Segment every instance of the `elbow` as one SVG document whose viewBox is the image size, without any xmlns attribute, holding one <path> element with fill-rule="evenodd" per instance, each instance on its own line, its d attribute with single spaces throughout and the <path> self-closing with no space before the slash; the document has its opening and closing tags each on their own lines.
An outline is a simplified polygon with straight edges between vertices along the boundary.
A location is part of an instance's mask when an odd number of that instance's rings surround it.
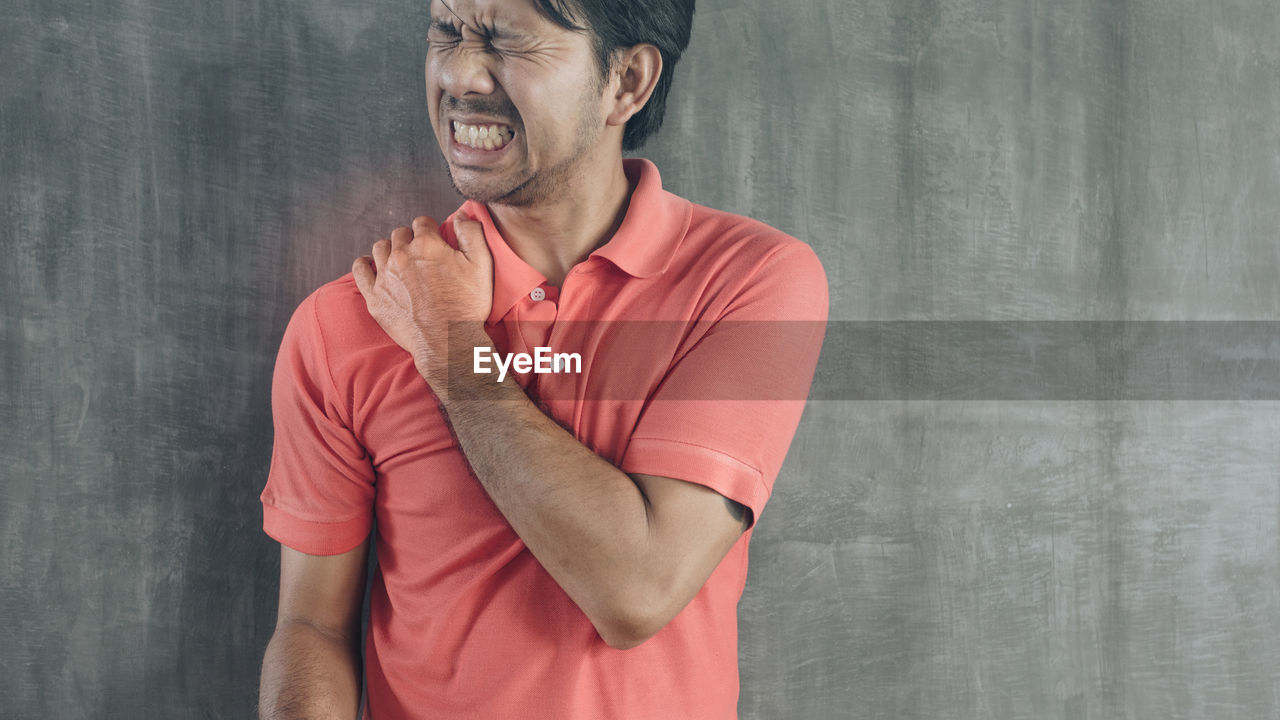
<svg viewBox="0 0 1280 720">
<path fill-rule="evenodd" d="M 662 625 L 639 622 L 623 623 L 616 622 L 608 625 L 597 625 L 597 630 L 602 640 L 610 647 L 617 650 L 628 650 L 638 647 L 655 635 L 661 629 Z"/>
<path fill-rule="evenodd" d="M 619 650 L 630 650 L 643 644 L 659 632 L 676 614 L 667 604 L 657 600 L 633 601 L 619 603 L 612 608 L 605 619 L 593 622 L 602 640 L 612 648 Z"/>
</svg>

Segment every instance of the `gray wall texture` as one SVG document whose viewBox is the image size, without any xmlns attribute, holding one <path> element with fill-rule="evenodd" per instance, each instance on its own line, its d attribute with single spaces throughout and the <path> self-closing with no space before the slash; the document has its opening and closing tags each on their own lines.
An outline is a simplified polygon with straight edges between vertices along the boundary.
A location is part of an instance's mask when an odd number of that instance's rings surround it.
<svg viewBox="0 0 1280 720">
<path fill-rule="evenodd" d="M 835 390 L 811 403 L 753 543 L 751 576 L 740 608 L 743 719 L 1123 718 L 1277 719 L 1280 705 L 1280 404 L 1275 403 L 1280 334 L 1280 6 L 1271 0 L 799 0 L 792 2 L 703 0 L 662 133 L 643 152 L 658 163 L 668 187 L 698 202 L 755 216 L 810 242 L 826 264 L 833 321 L 820 375 Z M 427 125 L 422 76 L 426 7 L 420 2 L 6 0 L 0 11 L 0 241 L 0 477 L 0 717 L 248 717 L 254 709 L 259 662 L 274 621 L 277 547 L 261 533 L 258 502 L 270 452 L 269 378 L 277 343 L 294 305 L 392 228 L 423 212 L 442 216 L 456 205 Z M 988 322 L 1265 321 L 1262 340 L 1237 349 L 1227 334 L 1216 360 L 1270 383 L 1271 394 L 1164 392 L 1155 400 L 1068 386 L 1038 397 L 1055 376 L 1021 376 L 1029 395 L 953 386 L 948 397 L 840 392 L 859 373 L 848 323 Z M 893 388 L 931 380 L 891 361 Z M 1126 350 L 1109 377 L 1124 387 L 1128 360 L 1153 360 Z M 1174 342 L 1155 362 L 1179 363 Z"/>
</svg>

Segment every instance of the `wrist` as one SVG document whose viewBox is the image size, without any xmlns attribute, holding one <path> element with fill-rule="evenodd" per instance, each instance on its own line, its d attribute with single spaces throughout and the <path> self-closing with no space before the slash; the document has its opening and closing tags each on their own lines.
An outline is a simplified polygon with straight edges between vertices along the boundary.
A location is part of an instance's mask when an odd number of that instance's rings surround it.
<svg viewBox="0 0 1280 720">
<path fill-rule="evenodd" d="M 510 375 L 502 383 L 494 382 L 494 375 L 477 375 L 474 370 L 474 358 L 477 348 L 484 348 L 488 352 L 495 347 L 482 324 L 451 323 L 447 337 L 437 342 L 425 343 L 421 350 L 414 353 L 415 367 L 442 402 L 446 402 L 449 397 L 479 399 L 501 398 L 510 389 L 506 386 L 517 386 Z"/>
</svg>

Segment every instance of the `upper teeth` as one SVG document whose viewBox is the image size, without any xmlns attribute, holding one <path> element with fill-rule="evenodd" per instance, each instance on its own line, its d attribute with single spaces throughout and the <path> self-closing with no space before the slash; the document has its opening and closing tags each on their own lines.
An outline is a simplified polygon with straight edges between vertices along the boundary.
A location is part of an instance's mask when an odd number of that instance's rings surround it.
<svg viewBox="0 0 1280 720">
<path fill-rule="evenodd" d="M 455 121 L 453 125 L 455 142 L 469 146 L 489 150 L 504 146 L 513 136 L 515 132 L 508 126 L 496 124 L 484 125 L 470 125 Z"/>
</svg>

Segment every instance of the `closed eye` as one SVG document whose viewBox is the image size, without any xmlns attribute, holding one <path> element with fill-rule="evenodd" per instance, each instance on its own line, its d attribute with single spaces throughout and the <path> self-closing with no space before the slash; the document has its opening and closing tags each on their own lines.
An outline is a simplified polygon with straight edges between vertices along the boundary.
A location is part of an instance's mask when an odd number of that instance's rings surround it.
<svg viewBox="0 0 1280 720">
<path fill-rule="evenodd" d="M 428 42 L 433 44 L 448 45 L 456 44 L 461 38 L 461 32 L 457 27 L 447 21 L 439 20 L 432 20 L 429 27 L 427 35 Z"/>
<path fill-rule="evenodd" d="M 428 29 L 427 40 L 430 45 L 445 48 L 454 48 L 464 41 L 464 34 L 474 36 L 476 41 L 492 52 L 504 55 L 527 55 L 534 52 L 534 39 L 524 33 L 507 31 L 486 24 L 474 29 L 470 26 L 460 27 L 452 21 L 444 18 L 432 18 Z"/>
</svg>

